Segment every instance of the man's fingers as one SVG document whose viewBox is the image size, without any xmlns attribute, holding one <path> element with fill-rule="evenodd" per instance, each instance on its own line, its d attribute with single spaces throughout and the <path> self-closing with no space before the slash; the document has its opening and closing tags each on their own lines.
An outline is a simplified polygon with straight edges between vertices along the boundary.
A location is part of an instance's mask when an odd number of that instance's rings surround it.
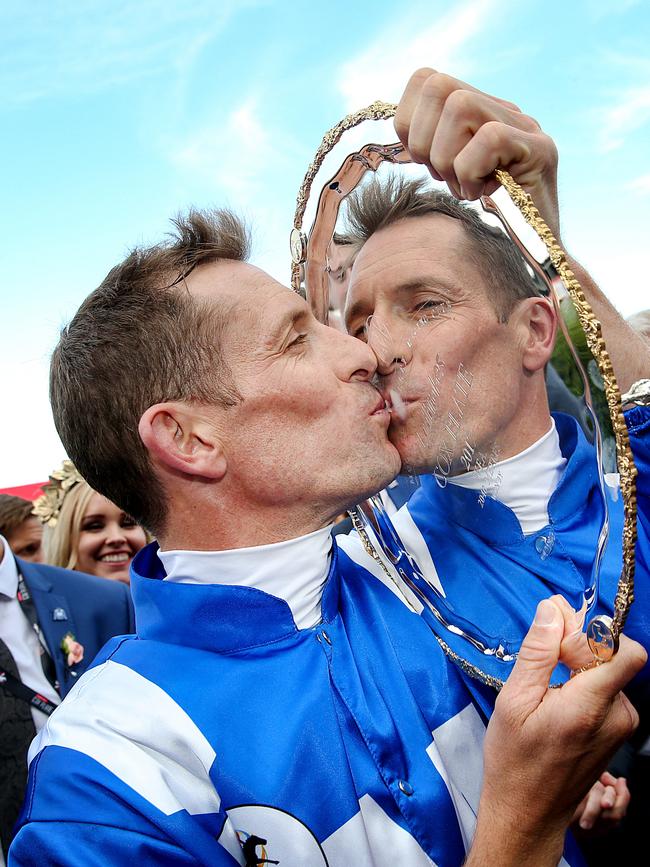
<svg viewBox="0 0 650 867">
<path fill-rule="evenodd" d="M 616 789 L 612 786 L 605 786 L 601 796 L 600 805 L 602 810 L 611 810 L 615 805 L 617 797 Z"/>
<path fill-rule="evenodd" d="M 641 669 L 647 661 L 647 654 L 641 645 L 622 634 L 619 639 L 619 650 L 609 662 L 581 673 L 575 678 L 569 686 L 581 680 L 583 686 L 592 690 L 594 695 L 598 695 L 603 703 L 611 701 Z M 626 699 L 623 705 L 632 707 Z"/>
<path fill-rule="evenodd" d="M 423 94 L 423 92 L 430 106 L 433 99 L 434 107 L 440 108 L 449 95 L 458 90 L 463 90 L 481 95 L 489 99 L 494 103 L 515 112 L 521 111 L 514 103 L 486 93 L 461 80 L 457 79 L 428 67 L 423 67 L 412 74 L 400 99 L 394 121 L 395 129 L 403 144 L 407 146 L 409 130 L 412 118 Z"/>
<path fill-rule="evenodd" d="M 621 777 L 616 780 L 614 788 L 615 788 L 616 796 L 614 807 L 610 810 L 610 818 L 614 821 L 621 821 L 626 814 L 631 798 L 631 794 L 627 786 L 627 782 L 625 778 Z"/>
<path fill-rule="evenodd" d="M 593 827 L 601 812 L 601 801 L 605 788 L 600 782 L 596 782 L 592 787 L 586 799 L 579 822 L 580 827 L 584 830 L 589 830 Z"/>
<path fill-rule="evenodd" d="M 415 162 L 422 163 L 428 166 L 433 176 L 440 180 L 445 180 L 456 195 L 460 196 L 460 189 L 453 173 L 453 160 L 461 148 L 466 144 L 468 127 L 471 135 L 483 121 L 496 117 L 527 128 L 536 122 L 521 113 L 513 104 L 489 95 L 459 80 L 429 68 L 424 68 L 417 71 L 410 79 L 398 106 L 394 122 L 397 134 Z M 434 138 L 438 139 L 440 149 L 433 147 Z M 446 119 L 441 123 L 443 113 Z"/>
<path fill-rule="evenodd" d="M 561 609 L 551 598 L 539 602 L 534 621 L 521 646 L 516 663 L 500 695 L 501 701 L 506 694 L 511 704 L 525 717 L 537 708 L 547 691 L 551 674 L 559 659 L 561 644 L 564 634 L 564 617 Z"/>
<path fill-rule="evenodd" d="M 615 786 L 618 779 L 625 779 L 623 778 L 617 778 L 613 776 L 610 772 L 606 771 L 601 774 L 599 781 L 604 786 Z"/>
<path fill-rule="evenodd" d="M 459 89 L 451 93 L 444 103 L 433 134 L 426 127 L 426 117 L 417 122 L 415 117 L 411 128 L 419 131 L 424 140 L 416 145 L 422 149 L 429 144 L 428 161 L 445 180 L 455 175 L 465 191 L 461 173 L 466 174 L 469 179 L 484 178 L 490 174 L 498 167 L 504 167 L 530 159 L 530 152 L 536 150 L 537 140 L 541 135 L 537 122 L 518 111 L 513 110 L 480 93 Z"/>
<path fill-rule="evenodd" d="M 606 823 L 610 825 L 621 821 L 625 815 L 630 802 L 630 794 L 624 777 L 618 779 L 605 772 L 591 789 L 578 808 L 574 817 L 574 821 L 579 820 L 580 827 L 584 830 L 590 830 L 598 823 L 602 824 Z"/>
<path fill-rule="evenodd" d="M 437 150 L 438 140 L 434 143 L 433 163 L 444 176 L 451 156 L 453 173 L 461 187 L 465 198 L 474 200 L 484 193 L 486 182 L 497 168 L 505 168 L 524 186 L 533 180 L 541 165 L 554 164 L 557 158 L 554 142 L 542 133 L 532 133 L 522 129 L 514 129 L 512 125 L 496 120 L 487 120 L 473 133 L 468 129 L 455 131 L 455 142 L 447 144 L 448 152 L 443 154 Z M 453 148 L 462 144 L 454 155 Z"/>
<path fill-rule="evenodd" d="M 410 78 L 399 102 L 397 110 L 394 118 L 394 127 L 398 136 L 404 147 L 408 149 L 408 141 L 410 124 L 412 115 L 420 97 L 420 92 L 425 81 L 431 76 L 436 74 L 434 69 L 429 68 L 420 68 Z"/>
<path fill-rule="evenodd" d="M 611 825 L 618 823 L 625 817 L 631 799 L 631 795 L 628 788 L 625 778 L 615 778 L 608 774 L 604 774 L 601 777 L 601 784 L 605 776 L 609 777 L 612 783 L 604 785 L 604 791 L 601 798 L 601 805 L 602 811 L 600 816 L 600 820 Z"/>
<path fill-rule="evenodd" d="M 630 793 L 625 778 L 617 778 L 608 772 L 604 772 L 598 781 L 594 784 L 577 809 L 573 821 L 578 821 L 580 826 L 584 830 L 590 830 L 597 824 L 607 824 L 611 825 L 621 821 L 624 817 L 630 802 Z"/>
</svg>

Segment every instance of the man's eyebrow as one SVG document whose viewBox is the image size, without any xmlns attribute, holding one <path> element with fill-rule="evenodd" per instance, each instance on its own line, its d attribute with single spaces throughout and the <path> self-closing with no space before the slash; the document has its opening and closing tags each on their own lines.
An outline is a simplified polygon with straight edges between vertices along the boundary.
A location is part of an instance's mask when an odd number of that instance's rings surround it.
<svg viewBox="0 0 650 867">
<path fill-rule="evenodd" d="M 289 308 L 282 313 L 276 320 L 271 323 L 265 335 L 265 343 L 273 344 L 283 338 L 287 331 L 301 319 L 309 316 L 310 310 L 302 305 L 292 304 Z"/>
<path fill-rule="evenodd" d="M 397 284 L 396 286 L 391 289 L 392 294 L 397 295 L 403 295 L 422 290 L 423 289 L 444 292 L 450 291 L 453 287 L 452 283 L 447 281 L 444 277 L 438 276 L 423 277 Z"/>
<path fill-rule="evenodd" d="M 366 301 L 362 300 L 358 300 L 348 307 L 344 307 L 344 314 L 345 324 L 348 324 L 362 313 L 365 313 L 368 309 L 368 305 Z"/>
<path fill-rule="evenodd" d="M 439 276 L 433 277 L 425 277 L 427 276 L 402 282 L 390 288 L 390 294 L 394 297 L 408 295 L 417 291 L 425 290 L 432 291 L 437 291 L 443 294 L 450 292 L 453 288 L 452 284 Z M 350 307 L 345 309 L 345 323 L 348 324 L 361 314 L 370 315 L 371 311 L 371 307 L 364 298 L 352 303 Z"/>
</svg>

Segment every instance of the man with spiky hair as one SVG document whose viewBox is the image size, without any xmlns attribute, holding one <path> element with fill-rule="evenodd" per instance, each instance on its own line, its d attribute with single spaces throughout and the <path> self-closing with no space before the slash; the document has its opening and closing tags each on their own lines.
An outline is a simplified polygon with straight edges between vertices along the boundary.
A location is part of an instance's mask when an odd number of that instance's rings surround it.
<svg viewBox="0 0 650 867">
<path fill-rule="evenodd" d="M 547 688 L 559 657 L 580 668 L 591 658 L 572 632 L 572 611 L 560 598 L 541 602 L 520 658 L 493 711 L 494 693 L 450 659 L 420 616 L 408 607 L 378 565 L 367 569 L 334 545 L 329 527 L 337 514 L 386 485 L 400 469 L 399 457 L 386 435 L 390 415 L 373 384 L 377 360 L 365 344 L 318 322 L 304 300 L 244 260 L 247 234 L 232 215 L 224 211 L 179 219 L 177 235 L 166 244 L 133 252 L 85 301 L 61 337 L 52 359 L 51 394 L 56 425 L 71 457 L 88 481 L 150 529 L 159 540 L 139 553 L 131 569 L 138 635 L 109 643 L 34 744 L 31 753 L 30 788 L 9 864 L 164 864 L 429 865 L 478 867 L 497 858 L 501 867 L 547 867 L 579 861 L 570 841 L 563 859 L 565 828 L 577 803 L 597 777 L 609 753 L 634 727 L 637 716 L 619 689 L 645 661 L 643 650 L 626 638 L 612 663 L 583 673 L 560 691 Z"/>
<path fill-rule="evenodd" d="M 486 641 L 513 655 L 540 598 L 560 592 L 577 610 L 591 593 L 592 571 L 604 521 L 609 520 L 609 537 L 600 565 L 595 612 L 612 616 L 621 567 L 624 511 L 617 475 L 609 473 L 601 484 L 596 452 L 573 417 L 549 411 L 545 371 L 555 344 L 559 318 L 550 299 L 541 294 L 516 247 L 504 233 L 484 222 L 476 210 L 422 181 L 394 173 L 384 182 L 367 183 L 350 204 L 348 233 L 357 250 L 345 314 L 349 332 L 365 341 L 377 355 L 379 388 L 394 407 L 389 434 L 405 466 L 420 477 L 421 487 L 395 522 L 413 552 L 433 553 L 431 576 L 450 608 L 481 628 Z M 519 111 L 442 74 L 424 70 L 413 77 L 395 125 L 414 156 L 468 197 L 491 191 L 496 182 L 489 176 L 478 180 L 466 156 L 482 137 L 494 143 L 488 158 L 523 174 L 554 232 L 560 231 L 555 199 L 535 188 L 529 174 L 538 138 L 551 155 L 552 143 Z M 627 426 L 639 474 L 637 478 L 639 581 L 625 630 L 646 646 L 650 632 L 650 585 L 646 579 L 650 543 L 650 411 L 640 405 L 626 411 Z M 622 392 L 650 371 L 650 349 L 584 274 L 584 284 L 598 315 Z M 495 674 L 501 663 L 469 647 L 474 663 Z M 632 685 L 638 701 L 648 703 L 650 670 Z M 459 653 L 465 642 L 452 634 L 447 639 Z M 505 119 L 513 125 L 510 137 L 504 135 Z M 432 112 L 429 100 L 438 99 L 439 111 Z M 468 142 L 463 131 L 471 128 L 477 131 Z"/>
</svg>

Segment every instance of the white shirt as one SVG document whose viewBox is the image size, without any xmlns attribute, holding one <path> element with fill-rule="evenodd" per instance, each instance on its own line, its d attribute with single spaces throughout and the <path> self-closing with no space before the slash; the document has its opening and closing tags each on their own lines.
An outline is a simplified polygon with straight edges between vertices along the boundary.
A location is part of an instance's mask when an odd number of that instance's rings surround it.
<svg viewBox="0 0 650 867">
<path fill-rule="evenodd" d="M 495 463 L 489 469 L 480 469 L 449 478 L 449 482 L 458 486 L 478 490 L 484 490 L 487 495 L 498 500 L 511 509 L 519 520 L 524 535 L 530 535 L 549 524 L 548 503 L 561 478 L 566 462 L 562 454 L 555 422 L 551 418 L 551 428 L 544 436 L 520 453 L 503 461 Z"/>
<path fill-rule="evenodd" d="M 218 551 L 197 551 L 177 550 L 157 552 L 167 574 L 165 580 L 173 582 L 236 585 L 253 587 L 287 602 L 298 630 L 313 627 L 321 621 L 321 597 L 329 569 L 332 543 L 330 526 L 291 540 L 259 546 Z"/>
<path fill-rule="evenodd" d="M 39 638 L 22 609 L 17 597 L 18 583 L 18 571 L 16 562 L 9 546 L 4 537 L 0 536 L 0 542 L 4 552 L 0 565 L 0 637 L 7 646 L 15 661 L 20 680 L 26 685 L 56 704 L 60 704 L 60 698 L 45 676 L 41 662 L 41 644 Z M 31 711 L 36 729 L 38 732 L 47 719 L 47 715 L 33 706 Z"/>
</svg>

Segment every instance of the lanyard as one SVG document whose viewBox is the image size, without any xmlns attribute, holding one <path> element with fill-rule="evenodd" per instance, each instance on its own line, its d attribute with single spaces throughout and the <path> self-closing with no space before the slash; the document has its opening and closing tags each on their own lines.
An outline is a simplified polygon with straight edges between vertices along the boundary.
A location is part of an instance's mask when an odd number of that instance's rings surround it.
<svg viewBox="0 0 650 867">
<path fill-rule="evenodd" d="M 19 574 L 17 598 L 21 608 L 38 637 L 41 651 L 40 659 L 44 674 L 47 680 L 54 688 L 58 693 L 59 689 L 56 677 L 56 669 L 39 624 L 36 608 L 28 588 L 23 577 Z"/>
<path fill-rule="evenodd" d="M 48 716 L 54 711 L 57 706 L 44 696 L 24 684 L 17 678 L 0 667 L 0 686 L 4 686 L 7 690 L 17 698 L 24 700 L 33 707 L 41 711 Z"/>
</svg>

